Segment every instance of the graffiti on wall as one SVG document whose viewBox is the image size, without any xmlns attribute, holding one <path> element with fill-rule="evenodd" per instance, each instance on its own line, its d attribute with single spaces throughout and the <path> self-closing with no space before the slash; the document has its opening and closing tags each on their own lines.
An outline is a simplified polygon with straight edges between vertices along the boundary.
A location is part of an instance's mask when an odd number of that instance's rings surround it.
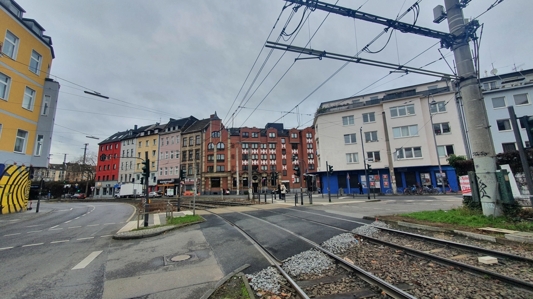
<svg viewBox="0 0 533 299">
<path fill-rule="evenodd" d="M 29 197 L 29 193 L 31 185 L 31 181 L 29 179 L 29 169 L 24 166 L 0 164 L 0 214 L 5 214 L 18 212 L 26 210 Z"/>
</svg>

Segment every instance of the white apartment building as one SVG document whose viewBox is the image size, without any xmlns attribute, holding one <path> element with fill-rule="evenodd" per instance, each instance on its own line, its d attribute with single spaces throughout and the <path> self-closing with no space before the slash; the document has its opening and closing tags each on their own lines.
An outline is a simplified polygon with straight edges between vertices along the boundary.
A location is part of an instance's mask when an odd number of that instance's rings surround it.
<svg viewBox="0 0 533 299">
<path fill-rule="evenodd" d="M 459 189 L 454 169 L 445 161 L 449 154 L 466 155 L 463 131 L 454 89 L 451 82 L 447 80 L 439 81 L 327 102 L 322 102 L 314 119 L 319 169 L 323 189 L 327 190 L 329 184 L 330 192 L 335 193 L 341 189 L 345 192 L 355 192 L 360 181 L 364 187 L 375 188 L 375 192 L 388 192 L 394 184 L 400 192 L 407 186 L 442 186 L 439 167 L 440 162 L 443 175 L 453 190 Z M 326 162 L 333 166 L 334 172 L 328 179 L 326 172 Z M 367 182 L 363 158 L 372 169 Z"/>
<path fill-rule="evenodd" d="M 494 149 L 496 153 L 507 152 L 517 150 L 516 140 L 514 134 L 509 115 L 508 106 L 514 106 L 515 114 L 517 117 L 528 116 L 533 116 L 532 93 L 533 95 L 533 69 L 481 78 L 481 82 L 486 110 L 494 145 Z M 520 131 L 524 146 L 529 147 L 530 143 L 525 129 L 522 125 Z"/>
</svg>

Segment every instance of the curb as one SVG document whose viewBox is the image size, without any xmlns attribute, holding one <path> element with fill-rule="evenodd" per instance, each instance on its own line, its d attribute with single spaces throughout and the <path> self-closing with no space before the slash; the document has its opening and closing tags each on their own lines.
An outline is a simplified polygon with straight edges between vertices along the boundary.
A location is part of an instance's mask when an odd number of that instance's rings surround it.
<svg viewBox="0 0 533 299">
<path fill-rule="evenodd" d="M 206 299 L 210 297 L 219 287 L 232 277 L 236 275 L 238 273 L 242 271 L 250 266 L 249 264 L 244 264 L 244 265 L 236 269 L 219 280 L 212 289 L 210 289 L 204 293 L 204 295 L 199 299 Z M 248 291 L 249 286 L 248 285 L 247 289 Z M 253 291 L 251 294 L 253 295 Z"/>
<path fill-rule="evenodd" d="M 119 240 L 126 240 L 146 238 L 157 236 L 169 231 L 188 226 L 205 222 L 205 218 L 203 221 L 199 221 L 188 223 L 170 226 L 166 227 L 164 226 L 151 229 L 147 229 L 139 231 L 133 231 L 120 233 L 113 235 L 112 239 Z"/>
</svg>

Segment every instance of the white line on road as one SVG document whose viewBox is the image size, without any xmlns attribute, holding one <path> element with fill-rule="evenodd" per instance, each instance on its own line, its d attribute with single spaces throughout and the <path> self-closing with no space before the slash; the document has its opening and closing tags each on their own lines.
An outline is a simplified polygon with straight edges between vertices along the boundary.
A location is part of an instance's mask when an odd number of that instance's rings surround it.
<svg viewBox="0 0 533 299">
<path fill-rule="evenodd" d="M 51 229 L 55 228 L 60 225 L 57 225 L 50 228 Z"/>
<path fill-rule="evenodd" d="M 50 242 L 51 244 L 60 243 L 69 242 L 69 240 L 61 240 L 59 241 L 54 241 Z"/>
<path fill-rule="evenodd" d="M 100 224 L 94 224 L 90 225 L 87 225 L 88 227 L 93 226 L 98 226 Z"/>
<path fill-rule="evenodd" d="M 106 224 L 101 224 L 104 225 L 113 225 L 116 223 L 104 223 Z"/>
<path fill-rule="evenodd" d="M 28 226 L 25 226 L 29 228 L 30 227 L 36 227 L 40 225 L 32 225 Z"/>
<path fill-rule="evenodd" d="M 76 240 L 83 240 L 92 239 L 95 237 L 87 237 L 85 238 L 80 238 Z"/>
<path fill-rule="evenodd" d="M 14 234 L 10 234 L 4 235 L 4 237 L 18 235 L 22 233 L 12 233 Z"/>
<path fill-rule="evenodd" d="M 77 217 L 74 219 L 79 219 L 81 217 Z"/>
<path fill-rule="evenodd" d="M 3 247 L 5 248 L 0 248 L 0 250 L 5 250 L 15 248 L 13 247 Z"/>
<path fill-rule="evenodd" d="M 26 233 L 33 233 L 40 232 L 43 230 L 40 230 L 36 231 L 29 231 Z"/>
<path fill-rule="evenodd" d="M 63 223 L 68 223 L 72 221 L 73 220 L 70 220 Z"/>
<path fill-rule="evenodd" d="M 51 228 L 48 230 L 60 230 L 64 228 L 62 228 Z"/>
<path fill-rule="evenodd" d="M 57 212 L 69 211 L 69 209 L 65 209 L 67 210 L 58 210 Z"/>
<path fill-rule="evenodd" d="M 42 245 L 45 243 L 36 243 L 34 244 L 29 244 L 21 246 L 22 247 L 28 247 Z"/>
<path fill-rule="evenodd" d="M 101 238 L 107 237 L 111 237 L 114 235 L 105 235 L 101 236 Z"/>
<path fill-rule="evenodd" d="M 80 228 L 82 226 L 75 226 L 71 227 L 68 227 L 68 229 L 76 228 Z"/>
<path fill-rule="evenodd" d="M 85 268 L 88 264 L 94 260 L 102 251 L 95 251 L 90 254 L 83 260 L 74 267 L 73 266 L 72 270 L 81 269 Z"/>
</svg>

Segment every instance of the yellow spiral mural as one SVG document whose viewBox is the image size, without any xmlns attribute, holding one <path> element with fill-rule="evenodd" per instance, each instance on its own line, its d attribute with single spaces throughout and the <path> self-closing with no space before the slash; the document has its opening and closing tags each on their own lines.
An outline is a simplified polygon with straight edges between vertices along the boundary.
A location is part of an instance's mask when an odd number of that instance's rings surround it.
<svg viewBox="0 0 533 299">
<path fill-rule="evenodd" d="M 23 211 L 27 209 L 27 205 L 29 198 L 29 193 L 31 185 L 31 181 L 29 179 L 29 169 L 24 166 L 0 164 L 0 214 L 5 214 Z"/>
</svg>

